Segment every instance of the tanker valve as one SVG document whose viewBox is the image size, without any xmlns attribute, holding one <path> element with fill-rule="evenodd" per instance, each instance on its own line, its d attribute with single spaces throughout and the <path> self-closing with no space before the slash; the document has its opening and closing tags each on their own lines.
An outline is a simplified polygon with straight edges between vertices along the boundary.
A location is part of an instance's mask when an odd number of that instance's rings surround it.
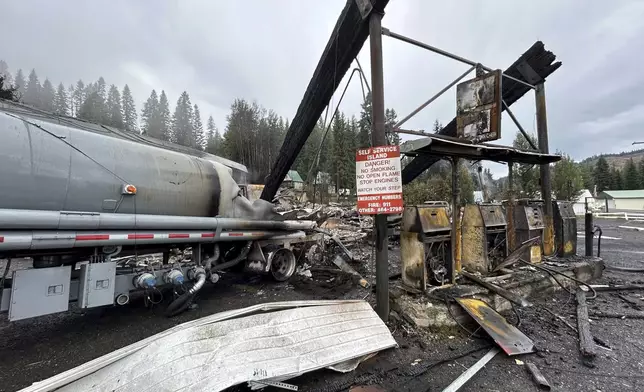
<svg viewBox="0 0 644 392">
<path fill-rule="evenodd" d="M 146 272 L 145 272 L 134 278 L 134 283 L 135 287 L 139 288 L 144 289 L 154 288 L 156 285 L 156 278 L 152 273 Z"/>
<path fill-rule="evenodd" d="M 184 284 L 184 276 L 181 270 L 173 269 L 169 271 L 164 275 L 164 282 L 168 284 L 171 284 L 176 286 L 180 286 Z"/>
</svg>

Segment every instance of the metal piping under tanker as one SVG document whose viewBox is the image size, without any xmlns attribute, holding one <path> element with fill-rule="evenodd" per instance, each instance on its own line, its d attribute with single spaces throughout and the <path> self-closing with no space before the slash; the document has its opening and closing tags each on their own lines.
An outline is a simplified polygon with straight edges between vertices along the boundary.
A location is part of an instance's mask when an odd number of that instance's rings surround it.
<svg viewBox="0 0 644 392">
<path fill-rule="evenodd" d="M 249 219 L 217 217 L 201 217 L 158 215 L 126 214 L 66 211 L 47 211 L 0 209 L 0 227 L 4 230 L 10 229 L 17 230 L 155 230 L 235 230 L 246 229 L 269 230 L 313 230 L 317 224 L 313 221 L 253 220 Z"/>
</svg>

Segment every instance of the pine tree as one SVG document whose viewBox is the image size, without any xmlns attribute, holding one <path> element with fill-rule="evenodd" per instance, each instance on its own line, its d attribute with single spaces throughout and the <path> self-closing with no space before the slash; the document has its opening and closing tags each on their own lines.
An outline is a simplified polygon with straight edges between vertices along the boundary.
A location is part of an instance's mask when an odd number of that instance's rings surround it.
<svg viewBox="0 0 644 392">
<path fill-rule="evenodd" d="M 638 169 L 632 158 L 630 158 L 625 167 L 623 171 L 623 178 L 624 184 L 623 182 L 624 189 L 629 190 L 635 190 L 640 189 L 642 185 L 640 182 L 640 178 L 639 174 Z"/>
<path fill-rule="evenodd" d="M 583 188 L 588 190 L 593 191 L 595 184 L 595 180 L 593 172 L 593 167 L 587 163 L 580 163 L 579 166 L 581 173 L 583 181 Z"/>
<path fill-rule="evenodd" d="M 73 110 L 76 117 L 79 117 L 80 109 L 84 102 L 86 98 L 86 87 L 83 81 L 79 79 L 76 84 L 76 89 L 75 87 L 74 93 L 72 97 L 73 105 Z"/>
<path fill-rule="evenodd" d="M 106 83 L 103 77 L 101 76 L 96 83 L 96 90 L 100 98 L 105 101 L 107 100 L 107 88 Z"/>
<path fill-rule="evenodd" d="M 14 79 L 14 86 L 15 86 L 18 97 L 17 98 L 24 101 L 24 97 L 26 90 L 26 81 L 22 70 L 20 69 L 19 68 Z"/>
<path fill-rule="evenodd" d="M 351 116 L 351 120 L 347 122 L 345 130 L 345 152 L 343 156 L 346 169 L 345 179 L 346 188 L 350 189 L 355 194 L 356 183 L 355 180 L 356 176 L 355 169 L 355 153 L 358 148 L 357 141 L 359 130 L 359 123 L 355 116 Z"/>
<path fill-rule="evenodd" d="M 461 205 L 469 204 L 474 202 L 474 182 L 470 173 L 466 165 L 468 161 L 462 162 L 461 163 L 461 159 L 458 166 L 459 179 L 460 193 L 460 201 Z M 451 175 L 449 175 L 450 179 L 449 181 L 450 191 L 451 196 L 451 187 L 452 183 L 451 179 Z M 450 200 L 446 198 L 442 200 Z"/>
<path fill-rule="evenodd" d="M 109 115 L 107 107 L 107 88 L 106 83 L 103 77 L 101 75 L 95 85 L 95 90 L 99 98 L 96 102 L 97 106 L 96 111 L 96 118 L 94 121 L 104 124 L 108 124 L 110 115 Z"/>
<path fill-rule="evenodd" d="M 172 131 L 175 143 L 189 147 L 196 147 L 196 140 L 195 140 L 192 126 L 194 116 L 191 102 L 188 94 L 185 90 L 180 96 L 177 103 L 173 117 L 172 127 Z"/>
<path fill-rule="evenodd" d="M 298 156 L 294 165 L 307 184 L 313 184 L 318 172 L 322 170 L 326 166 L 327 158 L 332 147 L 330 148 L 329 136 L 325 141 L 321 149 L 319 147 L 326 129 L 321 118 L 315 126 L 311 134 L 307 140 L 302 150 Z"/>
<path fill-rule="evenodd" d="M 68 113 L 71 117 L 75 115 L 74 100 L 75 88 L 73 84 L 68 85 L 67 94 L 67 100 L 66 104 L 68 108 Z"/>
<path fill-rule="evenodd" d="M 54 108 L 54 101 L 56 93 L 49 79 L 45 79 L 42 88 L 40 96 L 40 108 L 46 111 L 53 112 Z"/>
<path fill-rule="evenodd" d="M 90 82 L 85 87 L 85 98 L 94 93 L 97 93 L 98 95 L 98 85 L 95 81 L 94 83 Z"/>
<path fill-rule="evenodd" d="M 0 60 L 0 76 L 3 76 L 4 80 L 4 85 L 7 86 L 11 86 L 13 85 L 12 80 L 12 76 L 9 70 L 9 68 L 7 64 L 4 60 Z"/>
<path fill-rule="evenodd" d="M 207 129 L 206 136 L 208 144 L 206 150 L 208 150 L 211 143 L 214 139 L 214 135 L 216 130 L 216 126 L 213 118 L 211 114 L 208 118 L 206 127 Z"/>
<path fill-rule="evenodd" d="M 97 91 L 92 91 L 86 98 L 80 108 L 78 112 L 78 118 L 88 121 L 92 122 L 103 123 L 104 119 L 104 102 L 101 98 Z"/>
<path fill-rule="evenodd" d="M 64 86 L 61 82 L 58 86 L 53 103 L 53 110 L 55 114 L 62 115 L 68 115 L 69 110 L 68 107 L 68 97 Z"/>
<path fill-rule="evenodd" d="M 365 148 L 371 146 L 371 129 L 372 103 L 371 93 L 368 93 L 365 99 L 361 105 L 361 110 L 358 125 L 359 128 L 357 138 L 357 144 L 359 148 Z"/>
<path fill-rule="evenodd" d="M 207 124 L 207 143 L 206 152 L 216 155 L 220 155 L 223 141 L 218 129 L 215 124 L 212 114 L 208 119 Z"/>
<path fill-rule="evenodd" d="M 155 120 L 158 125 L 161 139 L 167 141 L 173 140 L 172 133 L 172 120 L 170 111 L 169 107 L 169 103 L 168 99 L 164 90 L 162 90 L 159 101 L 157 116 Z"/>
<path fill-rule="evenodd" d="M 514 188 L 521 192 L 523 197 L 533 198 L 540 189 L 539 182 L 539 168 L 534 165 L 526 164 L 516 164 L 515 179 L 516 187 Z M 527 138 L 520 132 L 517 133 L 513 142 L 513 147 L 524 150 L 530 149 L 530 145 Z M 536 138 L 529 134 L 532 143 L 536 145 Z"/>
<path fill-rule="evenodd" d="M 141 118 L 142 123 L 141 125 L 142 133 L 146 135 L 160 139 L 163 139 L 158 124 L 155 124 L 155 122 L 158 117 L 159 106 L 159 102 L 157 94 L 155 90 L 152 90 L 150 96 L 144 104 L 142 109 Z"/>
<path fill-rule="evenodd" d="M 436 119 L 433 124 L 432 127 L 432 133 L 437 133 L 441 131 L 443 127 L 442 123 L 437 120 L 439 119 Z"/>
<path fill-rule="evenodd" d="M 623 180 L 621 172 L 614 166 L 613 166 L 611 170 L 611 186 L 610 190 L 623 190 Z"/>
<path fill-rule="evenodd" d="M 346 118 L 341 112 L 336 113 L 332 127 L 333 146 L 332 153 L 331 172 L 332 180 L 336 187 L 336 193 L 347 186 L 346 182 L 347 170 L 344 157 L 347 138 L 346 134 L 347 132 Z"/>
<path fill-rule="evenodd" d="M 580 166 L 576 163 L 568 156 L 564 154 L 559 154 L 562 155 L 562 159 L 555 164 L 553 169 L 552 184 L 552 189 L 557 200 L 576 201 L 582 191 L 584 186 L 582 172 Z"/>
<path fill-rule="evenodd" d="M 25 93 L 23 99 L 25 103 L 38 107 L 40 107 L 40 96 L 42 88 L 34 68 L 29 75 L 28 81 L 25 89 Z"/>
<path fill-rule="evenodd" d="M 598 160 L 595 167 L 594 173 L 595 183 L 597 187 L 597 192 L 601 192 L 605 190 L 614 190 L 613 186 L 613 182 L 612 173 L 605 157 L 601 156 Z"/>
<path fill-rule="evenodd" d="M 640 182 L 640 183 L 643 189 L 644 187 L 644 158 L 642 158 L 639 162 L 638 167 Z"/>
<path fill-rule="evenodd" d="M 392 145 L 400 145 L 400 136 L 398 133 L 390 132 L 393 130 L 393 126 L 397 123 L 397 114 L 394 109 L 385 109 L 385 129 L 388 131 L 386 135 L 387 140 L 387 144 Z"/>
<path fill-rule="evenodd" d="M 264 180 L 259 173 L 261 169 L 257 163 L 257 154 L 264 152 L 259 148 L 257 148 L 257 138 L 260 113 L 258 113 L 256 106 L 249 104 L 245 99 L 235 99 L 231 105 L 230 113 L 227 117 L 226 131 L 223 136 L 224 140 L 222 146 L 223 155 L 230 159 L 241 163 L 247 166 L 251 171 L 259 170 L 253 173 L 252 181 L 262 181 Z"/>
<path fill-rule="evenodd" d="M 10 100 L 14 100 L 16 99 L 15 94 L 16 90 L 13 86 L 5 84 L 5 76 L 4 74 L 0 74 L 0 99 Z"/>
<path fill-rule="evenodd" d="M 113 83 L 110 87 L 106 104 L 107 113 L 106 124 L 120 129 L 124 129 L 123 113 L 121 102 L 121 96 L 119 90 Z"/>
<path fill-rule="evenodd" d="M 122 100 L 123 120 L 125 129 L 130 132 L 138 133 L 137 118 L 137 114 L 135 104 L 129 86 L 126 84 L 123 89 Z"/>
<path fill-rule="evenodd" d="M 202 125 L 201 115 L 197 104 L 194 104 L 193 117 L 192 123 L 193 129 L 193 137 L 196 144 L 196 148 L 200 150 L 204 150 L 206 146 L 206 139 L 204 134 L 203 123 Z"/>
</svg>

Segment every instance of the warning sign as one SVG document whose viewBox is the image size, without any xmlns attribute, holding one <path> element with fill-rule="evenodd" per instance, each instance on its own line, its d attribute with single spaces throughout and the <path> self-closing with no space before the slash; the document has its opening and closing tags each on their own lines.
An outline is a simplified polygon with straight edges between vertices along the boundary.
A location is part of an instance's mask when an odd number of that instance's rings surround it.
<svg viewBox="0 0 644 392">
<path fill-rule="evenodd" d="M 402 184 L 401 175 L 400 150 L 399 146 L 381 146 L 358 150 L 356 154 L 356 179 L 358 202 L 357 206 L 359 214 L 367 215 L 376 214 L 394 214 L 403 212 Z"/>
</svg>

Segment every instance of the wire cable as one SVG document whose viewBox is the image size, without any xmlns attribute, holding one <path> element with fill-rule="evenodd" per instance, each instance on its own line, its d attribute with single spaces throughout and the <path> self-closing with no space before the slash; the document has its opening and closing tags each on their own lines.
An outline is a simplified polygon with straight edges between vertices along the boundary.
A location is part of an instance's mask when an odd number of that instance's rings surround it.
<svg viewBox="0 0 644 392">
<path fill-rule="evenodd" d="M 345 87 L 337 104 L 331 118 L 329 122 L 326 126 L 326 129 L 315 156 L 309 168 L 307 176 L 307 182 L 308 182 L 315 168 L 313 167 L 318 168 L 321 150 L 326 140 L 329 131 L 333 123 L 333 121 L 340 105 L 342 102 L 346 92 L 355 73 L 359 69 L 354 68 Z"/>
<path fill-rule="evenodd" d="M 587 287 L 592 292 L 592 296 L 587 298 L 587 299 L 591 300 L 597 298 L 597 293 L 595 289 L 589 284 L 583 281 L 573 277 L 567 275 L 561 272 L 538 264 L 534 264 L 520 258 L 519 257 L 519 261 L 525 264 L 542 270 L 548 273 L 559 285 L 563 289 L 570 294 L 574 296 L 574 293 L 564 286 L 560 281 L 555 278 L 554 274 L 558 274 L 579 284 Z"/>
</svg>

